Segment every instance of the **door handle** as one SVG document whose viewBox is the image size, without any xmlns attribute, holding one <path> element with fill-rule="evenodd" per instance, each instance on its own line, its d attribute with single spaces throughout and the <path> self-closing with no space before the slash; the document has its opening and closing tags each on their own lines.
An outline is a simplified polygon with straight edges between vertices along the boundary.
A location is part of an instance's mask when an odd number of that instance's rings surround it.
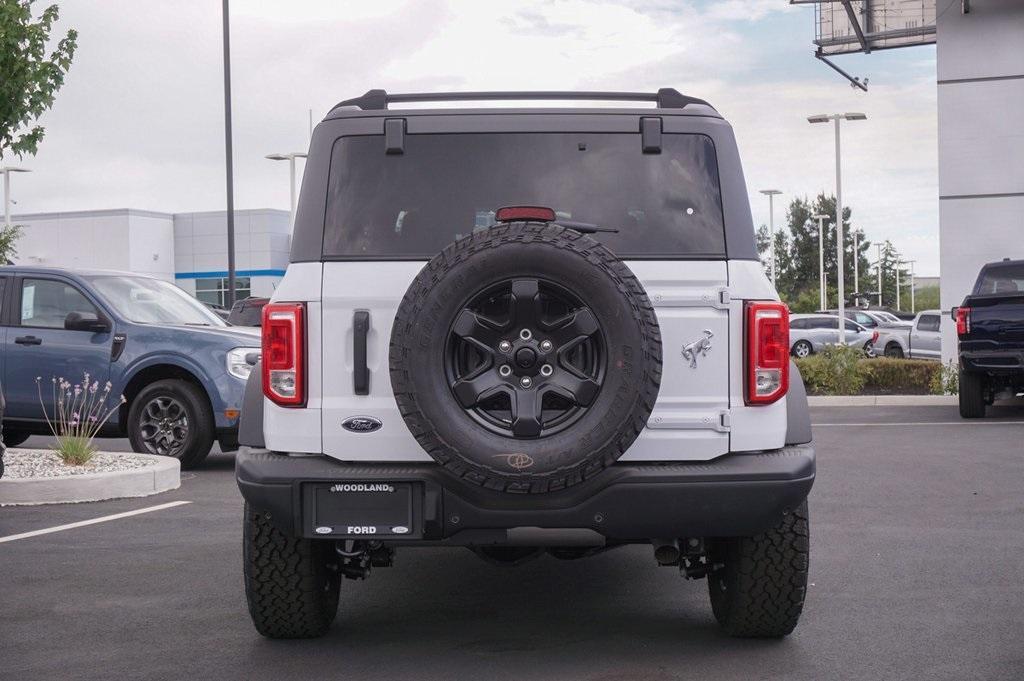
<svg viewBox="0 0 1024 681">
<path fill-rule="evenodd" d="M 42 345 L 42 339 L 34 336 L 29 335 L 29 336 L 16 337 L 14 343 L 21 345 Z"/>
<path fill-rule="evenodd" d="M 355 310 L 353 317 L 353 390 L 355 395 L 369 395 L 370 372 L 367 363 L 367 341 L 370 324 L 370 313 L 366 310 Z"/>
</svg>

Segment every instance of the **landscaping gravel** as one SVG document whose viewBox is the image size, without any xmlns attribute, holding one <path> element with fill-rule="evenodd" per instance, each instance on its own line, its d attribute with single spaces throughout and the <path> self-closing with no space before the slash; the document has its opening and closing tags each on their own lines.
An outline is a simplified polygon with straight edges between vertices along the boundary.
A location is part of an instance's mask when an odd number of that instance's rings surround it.
<svg viewBox="0 0 1024 681">
<path fill-rule="evenodd" d="M 102 452 L 95 454 L 87 465 L 65 465 L 58 455 L 49 450 L 11 448 L 7 450 L 4 456 L 4 478 L 22 478 L 55 477 L 93 473 L 124 471 L 153 466 L 157 462 L 153 459 L 134 455 L 130 453 L 114 453 Z"/>
</svg>

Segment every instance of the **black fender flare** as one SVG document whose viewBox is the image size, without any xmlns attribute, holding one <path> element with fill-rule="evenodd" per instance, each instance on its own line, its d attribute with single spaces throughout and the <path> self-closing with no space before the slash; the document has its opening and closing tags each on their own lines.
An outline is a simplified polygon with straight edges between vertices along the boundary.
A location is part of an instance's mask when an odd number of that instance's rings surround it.
<svg viewBox="0 0 1024 681">
<path fill-rule="evenodd" d="M 789 375 L 789 388 L 786 396 L 787 410 L 787 430 L 785 444 L 790 445 L 806 444 L 812 441 L 811 421 L 805 386 L 798 367 L 794 361 L 790 360 Z"/>
<path fill-rule="evenodd" d="M 261 361 L 257 361 L 250 374 L 245 388 L 239 423 L 238 441 L 240 445 L 258 448 L 264 448 L 265 444 L 263 428 L 263 406 L 262 365 Z"/>
</svg>

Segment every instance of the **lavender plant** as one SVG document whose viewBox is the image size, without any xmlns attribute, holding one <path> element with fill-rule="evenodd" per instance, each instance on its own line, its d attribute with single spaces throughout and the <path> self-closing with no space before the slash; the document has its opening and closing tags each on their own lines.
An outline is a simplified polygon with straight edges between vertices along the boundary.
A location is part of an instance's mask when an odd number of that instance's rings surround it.
<svg viewBox="0 0 1024 681">
<path fill-rule="evenodd" d="M 112 385 L 108 380 L 101 390 L 98 381 L 90 381 L 90 374 L 85 372 L 81 383 L 73 384 L 62 377 L 52 377 L 51 382 L 51 400 L 53 415 L 49 414 L 42 394 L 42 377 L 36 378 L 38 396 L 48 425 L 57 443 L 54 450 L 67 465 L 83 465 L 89 462 L 96 451 L 93 440 L 101 428 L 126 400 L 122 394 L 114 406 L 108 406 L 107 401 L 110 396 Z"/>
</svg>

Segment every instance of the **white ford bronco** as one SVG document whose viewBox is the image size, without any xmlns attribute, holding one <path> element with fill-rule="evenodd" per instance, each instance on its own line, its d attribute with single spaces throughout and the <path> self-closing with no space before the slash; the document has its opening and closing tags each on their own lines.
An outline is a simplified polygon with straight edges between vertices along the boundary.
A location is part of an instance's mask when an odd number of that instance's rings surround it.
<svg viewBox="0 0 1024 681">
<path fill-rule="evenodd" d="M 263 313 L 261 366 L 251 374 L 244 404 L 235 476 L 245 500 L 244 573 L 249 610 L 258 632 L 271 638 L 324 635 L 335 618 L 342 578 L 361 579 L 392 563 L 397 547 L 466 547 L 487 560 L 513 564 L 543 554 L 570 560 L 628 544 L 651 544 L 656 565 L 675 567 L 687 579 L 707 578 L 714 617 L 731 636 L 780 637 L 794 630 L 805 598 L 808 564 L 807 497 L 816 473 L 803 381 L 789 359 L 788 315 L 758 261 L 748 197 L 733 131 L 710 104 L 665 88 L 656 93 L 544 92 L 389 94 L 378 89 L 337 105 L 314 131 L 295 221 L 289 268 Z M 399 103 L 473 100 L 617 100 L 622 108 L 392 108 Z"/>
</svg>

